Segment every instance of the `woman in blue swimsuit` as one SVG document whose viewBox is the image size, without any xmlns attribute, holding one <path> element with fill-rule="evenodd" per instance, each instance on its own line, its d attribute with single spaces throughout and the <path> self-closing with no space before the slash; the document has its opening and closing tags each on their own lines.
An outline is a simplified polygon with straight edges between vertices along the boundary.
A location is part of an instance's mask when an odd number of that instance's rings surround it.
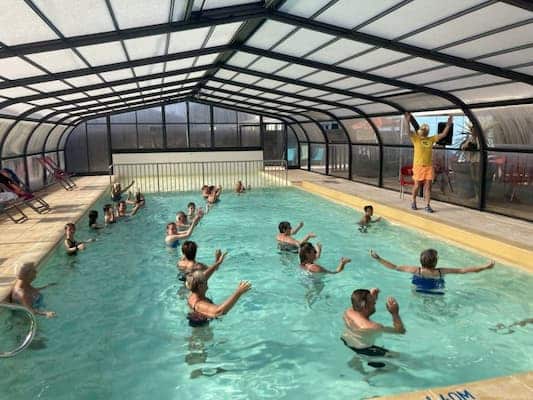
<svg viewBox="0 0 533 400">
<path fill-rule="evenodd" d="M 39 291 L 55 284 L 51 284 L 37 288 L 33 287 L 31 283 L 35 278 L 37 273 L 34 263 L 23 263 L 17 274 L 17 279 L 11 293 L 11 300 L 12 302 L 26 307 L 33 313 L 37 315 L 42 315 L 48 318 L 56 317 L 56 313 L 52 311 L 43 311 L 37 309 L 42 306 L 42 295 Z"/>
<path fill-rule="evenodd" d="M 411 266 L 398 266 L 382 258 L 374 251 L 370 249 L 370 255 L 384 266 L 390 269 L 413 274 L 412 281 L 415 291 L 419 293 L 438 295 L 443 295 L 445 287 L 444 274 L 456 274 L 477 273 L 494 267 L 495 262 L 490 260 L 486 265 L 477 267 L 455 268 L 436 268 L 438 260 L 438 252 L 433 249 L 426 249 L 420 255 L 420 259 L 421 267 Z"/>
</svg>

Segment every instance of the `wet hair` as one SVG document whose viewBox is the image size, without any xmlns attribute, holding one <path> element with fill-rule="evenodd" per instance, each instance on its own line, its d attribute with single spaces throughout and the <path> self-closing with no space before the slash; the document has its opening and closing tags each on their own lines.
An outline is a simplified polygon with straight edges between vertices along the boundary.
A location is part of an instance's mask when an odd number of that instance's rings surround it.
<svg viewBox="0 0 533 400">
<path fill-rule="evenodd" d="M 182 245 L 181 250 L 182 248 L 182 252 L 188 260 L 195 260 L 196 256 L 197 249 L 197 245 L 195 242 L 191 241 L 185 241 Z"/>
<path fill-rule="evenodd" d="M 98 212 L 95 210 L 91 210 L 89 213 L 88 218 L 89 216 L 89 226 L 90 226 L 96 223 L 97 221 L 98 216 Z"/>
<path fill-rule="evenodd" d="M 112 205 L 110 204 L 106 204 L 103 206 L 103 210 L 105 214 L 106 213 L 111 209 L 112 209 Z"/>
<path fill-rule="evenodd" d="M 177 211 L 176 218 L 179 219 L 181 217 L 186 219 L 187 216 L 186 215 L 183 211 L 179 211 L 178 213 Z"/>
<path fill-rule="evenodd" d="M 210 193 L 215 190 L 215 186 L 212 185 L 208 187 L 208 190 Z"/>
<path fill-rule="evenodd" d="M 120 202 L 119 200 L 119 204 L 118 202 L 119 206 L 123 204 L 124 205 L 126 205 L 126 201 L 122 200 Z"/>
<path fill-rule="evenodd" d="M 194 202 L 190 202 L 187 204 L 187 208 L 193 207 L 196 208 L 196 206 Z"/>
<path fill-rule="evenodd" d="M 287 221 L 283 221 L 279 223 L 278 228 L 280 233 L 284 233 L 286 230 L 291 228 L 290 223 Z"/>
<path fill-rule="evenodd" d="M 367 205 L 365 206 L 364 207 L 364 211 L 365 213 L 370 210 L 374 211 L 373 210 L 373 206 L 371 205 Z"/>
<path fill-rule="evenodd" d="M 365 289 L 358 289 L 352 292 L 351 299 L 352 306 L 355 311 L 359 311 L 363 310 L 366 306 L 368 301 L 371 294 L 369 290 Z"/>
<path fill-rule="evenodd" d="M 207 284 L 207 279 L 205 275 L 202 271 L 195 271 L 191 274 L 188 274 L 186 280 L 186 287 L 194 293 L 197 293 L 202 286 Z"/>
<path fill-rule="evenodd" d="M 311 255 L 312 253 L 316 253 L 316 250 L 312 243 L 308 242 L 306 242 L 300 245 L 299 255 L 300 263 L 312 262 Z"/>
<path fill-rule="evenodd" d="M 23 277 L 27 276 L 30 272 L 36 269 L 35 264 L 32 262 L 23 262 L 19 267 L 16 275 L 17 279 L 23 279 Z"/>
<path fill-rule="evenodd" d="M 64 227 L 65 231 L 70 227 L 75 229 L 75 224 L 73 223 L 66 223 Z"/>
<path fill-rule="evenodd" d="M 204 189 L 208 188 L 208 185 L 204 185 L 206 184 L 202 185 L 201 190 L 206 190 Z"/>
<path fill-rule="evenodd" d="M 169 222 L 171 223 L 167 223 L 166 228 L 167 232 L 169 228 L 169 227 L 174 226 L 176 226 L 176 223 L 174 222 Z"/>
<path fill-rule="evenodd" d="M 435 268 L 437 264 L 438 260 L 438 252 L 434 249 L 429 249 L 422 251 L 420 255 L 420 264 L 425 268 Z"/>
</svg>

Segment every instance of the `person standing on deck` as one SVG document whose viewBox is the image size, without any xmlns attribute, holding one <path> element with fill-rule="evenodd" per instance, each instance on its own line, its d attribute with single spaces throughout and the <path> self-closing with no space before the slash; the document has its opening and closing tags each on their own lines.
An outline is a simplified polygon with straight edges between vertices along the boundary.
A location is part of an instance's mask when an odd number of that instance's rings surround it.
<svg viewBox="0 0 533 400">
<path fill-rule="evenodd" d="M 416 197 L 421 185 L 424 189 L 425 211 L 429 213 L 434 212 L 430 205 L 431 195 L 431 186 L 435 176 L 432 159 L 433 149 L 433 145 L 437 142 L 445 138 L 449 133 L 453 119 L 450 115 L 443 133 L 429 137 L 429 127 L 426 123 L 421 125 L 417 132 L 410 131 L 410 124 L 411 114 L 407 112 L 404 119 L 404 128 L 406 132 L 409 132 L 409 136 L 414 147 L 413 162 L 413 178 L 414 184 L 412 192 L 412 198 L 411 209 L 417 210 Z"/>
</svg>

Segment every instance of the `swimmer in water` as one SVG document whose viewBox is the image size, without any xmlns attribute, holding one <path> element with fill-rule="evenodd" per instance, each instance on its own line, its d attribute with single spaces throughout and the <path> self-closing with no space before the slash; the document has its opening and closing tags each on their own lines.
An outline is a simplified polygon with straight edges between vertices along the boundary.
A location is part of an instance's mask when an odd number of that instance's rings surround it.
<svg viewBox="0 0 533 400">
<path fill-rule="evenodd" d="M 11 293 L 11 302 L 17 304 L 24 306 L 34 314 L 44 316 L 48 318 L 52 318 L 56 316 L 56 313 L 52 311 L 39 310 L 42 304 L 42 295 L 40 291 L 48 287 L 55 285 L 55 283 L 50 284 L 37 288 L 32 286 L 32 282 L 36 277 L 37 273 L 35 263 L 29 262 L 21 265 L 17 273 L 17 278 Z"/>
<path fill-rule="evenodd" d="M 180 240 L 188 238 L 192 233 L 195 227 L 199 220 L 197 215 L 189 227 L 186 231 L 178 232 L 177 227 L 175 222 L 168 223 L 166 227 L 166 231 L 165 244 L 169 247 L 174 248 L 178 248 Z"/>
<path fill-rule="evenodd" d="M 291 224 L 287 221 L 283 221 L 279 223 L 278 228 L 279 232 L 276 237 L 277 242 L 279 250 L 294 252 L 298 252 L 299 247 L 304 243 L 308 242 L 311 238 L 315 238 L 317 236 L 313 233 L 308 233 L 302 240 L 298 240 L 292 237 L 293 235 L 297 234 L 304 225 L 304 223 L 300 222 L 295 229 L 292 229 Z"/>
<path fill-rule="evenodd" d="M 415 291 L 419 293 L 443 295 L 445 287 L 444 275 L 449 274 L 459 274 L 476 273 L 493 268 L 496 263 L 492 260 L 483 266 L 459 268 L 436 268 L 438 261 L 438 252 L 433 249 L 428 249 L 421 252 L 420 257 L 420 261 L 421 267 L 411 266 L 398 266 L 382 258 L 374 251 L 370 249 L 370 256 L 387 268 L 394 270 L 413 274 L 412 281 Z"/>
<path fill-rule="evenodd" d="M 301 244 L 299 254 L 300 262 L 300 266 L 307 271 L 313 273 L 323 273 L 334 274 L 344 271 L 345 265 L 351 262 L 352 260 L 344 257 L 341 258 L 337 267 L 335 271 L 329 270 L 317 264 L 316 265 L 316 260 L 321 256 L 322 246 L 318 243 L 316 248 L 309 242 Z"/>
<path fill-rule="evenodd" d="M 343 317 L 345 324 L 345 331 L 342 336 L 341 339 L 345 345 L 358 354 L 372 357 L 379 356 L 388 356 L 392 355 L 390 351 L 384 348 L 375 345 L 375 340 L 384 333 L 404 334 L 406 331 L 399 314 L 399 305 L 393 297 L 389 297 L 386 303 L 386 307 L 392 317 L 393 327 L 388 327 L 373 321 L 370 318 L 376 311 L 375 307 L 379 293 L 379 289 L 373 288 L 369 290 L 365 289 L 358 289 L 353 292 L 351 296 L 352 307 L 345 310 Z M 378 365 L 369 365 L 377 367 L 382 367 L 386 365 L 382 364 Z"/>
<path fill-rule="evenodd" d="M 214 263 L 209 267 L 203 263 L 196 261 L 197 245 L 194 241 L 185 241 L 181 248 L 183 256 L 178 262 L 177 266 L 180 271 L 178 280 L 186 281 L 186 277 L 196 271 L 203 271 L 207 279 L 216 271 L 223 262 L 228 252 L 223 253 L 220 249 L 216 250 Z"/>
<path fill-rule="evenodd" d="M 381 217 L 376 218 L 372 220 L 373 212 L 373 207 L 372 205 L 368 205 L 364 207 L 364 214 L 360 220 L 359 223 L 359 231 L 365 233 L 367 232 L 367 228 L 371 223 L 375 223 L 381 221 Z"/>
</svg>

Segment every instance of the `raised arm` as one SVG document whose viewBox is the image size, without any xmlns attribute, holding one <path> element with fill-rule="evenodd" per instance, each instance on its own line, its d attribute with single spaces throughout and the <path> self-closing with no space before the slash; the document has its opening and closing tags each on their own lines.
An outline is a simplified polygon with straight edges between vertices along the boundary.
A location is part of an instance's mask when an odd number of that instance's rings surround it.
<svg viewBox="0 0 533 400">
<path fill-rule="evenodd" d="M 227 298 L 224 302 L 219 305 L 212 304 L 205 301 L 200 302 L 196 307 L 196 311 L 211 318 L 216 318 L 221 316 L 229 312 L 241 296 L 246 292 L 251 289 L 251 283 L 247 281 L 241 281 L 238 286 L 234 293 Z"/>
<path fill-rule="evenodd" d="M 134 182 L 134 180 L 132 180 L 130 184 L 125 188 L 121 190 L 121 194 L 126 192 L 127 191 L 133 186 Z"/>
<path fill-rule="evenodd" d="M 415 273 L 416 272 L 418 268 L 417 267 L 405 266 L 398 266 L 394 264 L 389 261 L 382 258 L 374 251 L 370 249 L 370 256 L 376 260 L 384 266 L 389 269 L 395 270 L 403 272 Z"/>
<path fill-rule="evenodd" d="M 411 117 L 411 113 L 407 112 L 406 112 L 404 116 L 404 119 L 403 124 L 405 132 L 407 132 L 409 136 L 413 136 L 414 134 L 414 133 L 411 129 L 410 123 Z"/>
<path fill-rule="evenodd" d="M 302 240 L 298 241 L 296 239 L 296 242 L 300 245 L 307 242 L 311 239 L 316 237 L 316 235 L 315 234 L 311 232 L 312 233 L 308 233 Z"/>
<path fill-rule="evenodd" d="M 345 267 L 345 265 L 351 262 L 351 259 L 350 259 L 343 257 L 340 260 L 338 265 L 335 271 L 332 271 L 324 268 L 316 264 L 314 264 L 314 265 L 319 268 L 311 272 L 318 272 L 322 273 L 335 274 L 343 271 Z"/>
<path fill-rule="evenodd" d="M 388 297 L 386 305 L 387 310 L 391 313 L 393 325 L 393 327 L 383 327 L 382 330 L 388 333 L 393 333 L 404 334 L 406 331 L 402 321 L 399 314 L 399 305 L 393 297 Z"/>
<path fill-rule="evenodd" d="M 443 132 L 437 135 L 437 141 L 439 141 L 443 139 L 449 134 L 453 119 L 452 120 L 452 116 L 449 116 L 447 122 L 446 126 Z"/>
<path fill-rule="evenodd" d="M 292 235 L 297 234 L 304 225 L 304 223 L 303 222 L 299 222 L 299 223 L 296 227 L 295 229 L 291 230 L 291 233 Z"/>
<path fill-rule="evenodd" d="M 224 260 L 224 259 L 227 254 L 227 252 L 222 253 L 222 252 L 219 248 L 215 253 L 215 262 L 208 268 L 203 272 L 207 280 L 208 280 L 213 273 L 217 270 Z"/>
<path fill-rule="evenodd" d="M 192 233 L 195 227 L 198 223 L 200 218 L 199 219 L 198 214 L 193 220 L 191 224 L 187 230 L 182 232 L 178 232 L 177 235 L 172 235 L 179 239 L 184 239 L 189 237 Z"/>
<path fill-rule="evenodd" d="M 475 267 L 455 268 L 441 268 L 439 269 L 441 273 L 448 274 L 458 274 L 475 273 L 483 271 L 489 269 L 493 268 L 496 262 L 492 260 L 486 264 L 482 266 Z"/>
</svg>

